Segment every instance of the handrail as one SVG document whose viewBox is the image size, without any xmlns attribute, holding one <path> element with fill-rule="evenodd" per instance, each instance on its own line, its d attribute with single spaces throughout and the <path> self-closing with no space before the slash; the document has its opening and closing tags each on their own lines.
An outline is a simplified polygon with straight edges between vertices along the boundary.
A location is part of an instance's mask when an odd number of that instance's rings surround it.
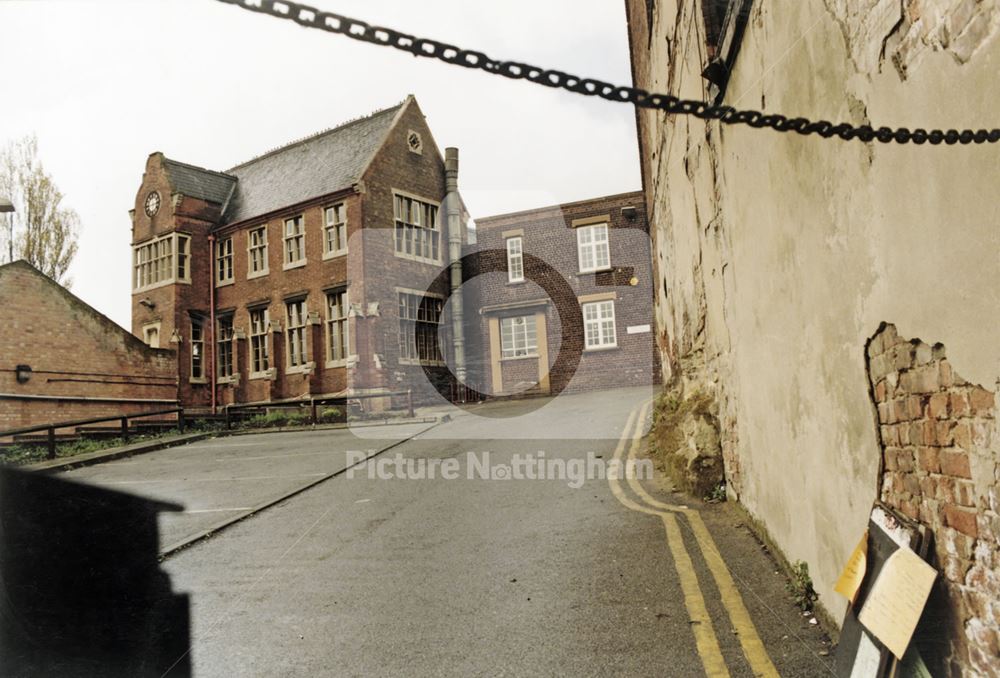
<svg viewBox="0 0 1000 678">
<path fill-rule="evenodd" d="M 309 406 L 310 410 L 310 424 L 318 423 L 317 406 L 332 403 L 346 403 L 351 400 L 390 397 L 406 397 L 408 416 L 412 418 L 414 414 L 412 395 L 412 390 L 391 392 L 364 394 L 341 395 L 316 398 L 301 398 L 277 402 L 255 403 L 235 403 L 224 405 L 225 425 L 227 430 L 231 428 L 231 413 L 267 409 L 274 409 Z"/>
<path fill-rule="evenodd" d="M 21 435 L 43 431 L 48 432 L 48 459 L 54 459 L 56 455 L 55 443 L 55 433 L 56 429 L 70 428 L 113 421 L 121 422 L 122 437 L 127 441 L 129 437 L 129 420 L 134 419 L 171 414 L 177 414 L 177 426 L 179 431 L 184 431 L 184 411 L 182 407 L 150 412 L 122 415 L 117 415 L 64 422 L 50 423 L 28 427 L 0 431 L 0 437 Z"/>
</svg>

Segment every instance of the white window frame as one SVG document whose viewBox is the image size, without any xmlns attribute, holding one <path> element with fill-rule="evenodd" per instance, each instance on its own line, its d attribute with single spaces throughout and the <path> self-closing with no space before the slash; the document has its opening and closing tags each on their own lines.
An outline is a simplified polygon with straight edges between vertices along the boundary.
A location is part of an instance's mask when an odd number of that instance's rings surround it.
<svg viewBox="0 0 1000 678">
<path fill-rule="evenodd" d="M 216 287 L 228 285 L 233 283 L 235 278 L 234 271 L 233 237 L 232 236 L 216 240 Z"/>
<path fill-rule="evenodd" d="M 285 301 L 286 329 L 285 333 L 286 341 L 286 358 L 287 372 L 291 373 L 304 371 L 309 362 L 308 337 L 308 312 L 306 298 Z M 301 311 L 296 316 L 292 312 L 292 306 L 301 304 Z M 296 343 L 299 347 L 297 354 L 293 349 Z M 299 323 L 293 325 L 293 318 Z"/>
<path fill-rule="evenodd" d="M 393 189 L 393 243 L 395 256 L 423 263 L 438 264 L 443 263 L 445 243 L 441 223 L 442 216 L 439 202 Z M 417 239 L 420 240 L 420 249 L 425 250 L 424 243 L 429 244 L 430 257 L 414 253 L 418 246 Z M 420 206 L 418 212 L 413 212 L 413 203 Z M 410 252 L 405 251 L 407 242 L 410 246 Z M 429 226 L 424 224 L 429 218 L 432 222 Z M 437 257 L 433 256 L 436 244 Z M 428 216 L 432 209 L 434 216 Z"/>
<path fill-rule="evenodd" d="M 608 349 L 617 347 L 617 336 L 614 300 L 602 300 L 581 304 L 584 324 L 584 350 L 587 351 Z M 589 311 L 593 312 L 593 317 L 588 318 Z M 610 322 L 610 331 L 607 327 Z"/>
<path fill-rule="evenodd" d="M 348 251 L 348 244 L 347 237 L 348 225 L 346 203 L 341 202 L 324 208 L 324 227 L 323 231 L 324 253 L 323 258 L 327 259 L 345 255 Z M 335 248 L 331 247 L 331 236 L 335 237 L 339 246 Z"/>
<path fill-rule="evenodd" d="M 190 363 L 189 378 L 190 383 L 207 383 L 207 369 L 205 349 L 206 340 L 205 335 L 205 322 L 201 319 L 192 317 L 190 321 L 191 325 L 190 330 L 190 347 L 191 345 L 189 360 Z M 200 374 L 195 373 L 196 358 L 198 358 L 198 363 Z"/>
<path fill-rule="evenodd" d="M 505 242 L 507 258 L 508 282 L 513 283 L 524 282 L 523 241 L 523 236 L 514 236 L 506 238 Z"/>
<path fill-rule="evenodd" d="M 602 223 L 583 226 L 576 228 L 579 272 L 584 273 L 607 270 L 611 269 L 609 228 L 607 223 Z M 605 263 L 600 263 L 599 254 L 603 251 Z M 588 257 L 590 261 L 586 264 Z"/>
<path fill-rule="evenodd" d="M 160 343 L 161 322 L 157 322 L 144 325 L 142 329 L 143 331 L 143 342 L 151 348 L 161 348 Z M 157 341 L 155 347 L 150 341 L 150 334 L 153 332 L 157 333 L 156 334 Z"/>
<path fill-rule="evenodd" d="M 250 368 L 250 378 L 262 378 L 268 376 L 270 368 L 270 349 L 269 344 L 270 326 L 269 311 L 268 307 L 249 309 L 250 341 L 250 350 L 249 354 Z M 255 316 L 261 317 L 261 322 L 255 322 Z"/>
<path fill-rule="evenodd" d="M 502 360 L 509 360 L 538 357 L 537 317 L 533 315 L 504 317 L 500 319 L 501 355 Z"/>
<path fill-rule="evenodd" d="M 349 308 L 348 293 L 346 289 L 326 291 L 326 367 L 338 367 L 346 365 L 350 354 L 351 347 L 348 316 Z M 334 316 L 334 306 L 331 302 L 332 297 L 341 297 L 339 308 L 340 315 Z M 337 351 L 334 350 L 334 338 L 335 330 L 339 337 L 342 355 L 336 356 Z"/>
<path fill-rule="evenodd" d="M 247 232 L 247 244 L 248 258 L 247 279 L 251 279 L 268 275 L 269 271 L 269 266 L 268 257 L 269 253 L 268 246 L 268 228 L 267 224 L 263 224 L 250 228 Z M 259 258 L 263 265 L 255 270 L 256 262 L 255 254 L 259 254 Z M 255 242 L 255 235 L 259 233 L 263 234 Z"/>
<path fill-rule="evenodd" d="M 221 383 L 231 381 L 233 377 L 239 371 L 236 362 L 234 316 L 233 314 L 219 316 L 216 320 L 216 343 L 215 368 L 217 377 Z M 228 366 L 223 359 L 224 352 L 228 358 Z"/>
<path fill-rule="evenodd" d="M 190 238 L 187 234 L 173 233 L 148 240 L 133 246 L 133 292 L 139 292 L 177 283 L 190 284 Z"/>
<path fill-rule="evenodd" d="M 283 220 L 283 270 L 287 270 L 303 266 L 307 263 L 305 243 L 305 230 L 304 215 L 299 215 L 294 217 L 290 217 Z M 289 256 L 292 252 L 290 249 L 291 242 L 298 240 L 298 247 L 296 248 L 300 257 L 296 259 L 290 259 Z M 298 225 L 298 232 L 290 234 L 288 228 L 290 223 L 294 223 Z"/>
</svg>

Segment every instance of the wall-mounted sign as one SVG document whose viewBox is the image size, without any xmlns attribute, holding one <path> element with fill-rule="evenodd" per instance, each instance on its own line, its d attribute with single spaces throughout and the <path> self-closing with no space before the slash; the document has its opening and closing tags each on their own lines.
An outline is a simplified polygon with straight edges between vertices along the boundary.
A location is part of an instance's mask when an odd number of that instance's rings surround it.
<svg viewBox="0 0 1000 678">
<path fill-rule="evenodd" d="M 649 333 L 651 330 L 651 326 L 648 324 L 644 325 L 628 326 L 627 329 L 627 334 L 634 334 Z"/>
</svg>

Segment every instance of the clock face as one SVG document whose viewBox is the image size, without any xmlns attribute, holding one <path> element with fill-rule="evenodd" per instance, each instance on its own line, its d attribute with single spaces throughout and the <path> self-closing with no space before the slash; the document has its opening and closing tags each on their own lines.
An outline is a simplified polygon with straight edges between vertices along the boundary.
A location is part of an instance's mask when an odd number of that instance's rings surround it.
<svg viewBox="0 0 1000 678">
<path fill-rule="evenodd" d="M 148 194 L 145 201 L 145 211 L 147 216 L 151 217 L 157 213 L 160 205 L 160 197 L 157 191 L 153 191 Z"/>
</svg>

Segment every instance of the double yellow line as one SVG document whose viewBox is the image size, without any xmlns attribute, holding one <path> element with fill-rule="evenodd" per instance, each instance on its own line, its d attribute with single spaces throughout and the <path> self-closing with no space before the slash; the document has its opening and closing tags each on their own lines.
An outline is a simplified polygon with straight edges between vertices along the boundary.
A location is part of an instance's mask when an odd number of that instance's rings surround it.
<svg viewBox="0 0 1000 678">
<path fill-rule="evenodd" d="M 685 518 L 693 534 L 720 593 L 721 601 L 737 634 L 745 656 L 756 676 L 778 678 L 779 674 L 770 659 L 723 558 L 698 512 L 685 506 L 664 503 L 651 496 L 630 471 L 634 468 L 650 403 L 648 402 L 631 412 L 614 454 L 614 467 L 620 469 L 619 474 L 608 474 L 610 489 L 619 502 L 631 510 L 659 517 L 664 524 L 667 543 L 671 552 L 680 583 L 699 655 L 708 678 L 729 677 L 730 673 L 722 656 L 719 644 L 691 558 L 683 542 L 678 516 Z M 638 499 L 631 498 L 622 487 L 619 475 L 624 475 L 626 482 Z M 626 447 L 628 463 L 624 461 Z"/>
</svg>

